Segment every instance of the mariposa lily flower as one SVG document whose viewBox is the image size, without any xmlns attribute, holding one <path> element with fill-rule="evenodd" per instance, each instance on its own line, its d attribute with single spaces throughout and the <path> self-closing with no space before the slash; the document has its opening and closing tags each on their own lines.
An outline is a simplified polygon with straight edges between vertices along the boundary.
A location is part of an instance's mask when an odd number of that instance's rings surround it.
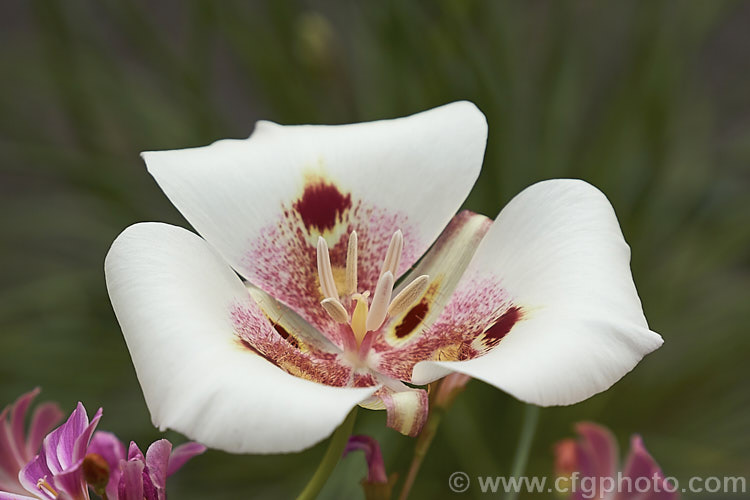
<svg viewBox="0 0 750 500">
<path fill-rule="evenodd" d="M 90 439 L 102 415 L 101 407 L 90 421 L 82 404 L 78 403 L 77 407 L 65 423 L 47 435 L 43 441 L 41 450 L 19 473 L 19 480 L 26 491 L 34 496 L 22 495 L 0 492 L 0 500 L 40 499 L 75 500 L 89 500 L 88 488 L 83 476 L 82 466 Z"/>
<path fill-rule="evenodd" d="M 570 482 L 567 488 L 573 500 L 595 499 L 614 500 L 677 500 L 681 497 L 676 491 L 676 486 L 667 481 L 659 466 L 646 449 L 640 436 L 636 435 L 631 438 L 630 449 L 622 471 L 618 464 L 618 447 L 616 439 L 608 429 L 594 423 L 582 422 L 575 426 L 579 438 L 560 441 L 555 447 L 556 463 L 555 467 L 558 477 L 569 477 L 577 473 L 578 477 Z"/>
<path fill-rule="evenodd" d="M 234 452 L 289 452 L 305 449 L 329 435 L 355 405 L 386 409 L 388 425 L 410 436 L 418 433 L 427 413 L 427 393 L 419 387 L 456 371 L 483 380 L 527 402 L 543 405 L 573 404 L 609 387 L 663 341 L 647 327 L 629 268 L 629 252 L 611 205 L 600 191 L 578 180 L 554 180 L 533 185 L 514 198 L 495 220 L 467 211 L 455 215 L 479 175 L 487 136 L 486 118 L 472 103 L 458 102 L 405 118 L 341 126 L 284 126 L 261 121 L 247 140 L 223 140 L 202 148 L 143 153 L 148 169 L 168 197 L 203 238 L 178 227 L 153 222 L 130 226 L 115 240 L 105 262 L 107 287 L 155 425 L 172 428 L 210 446 Z"/>
<path fill-rule="evenodd" d="M 99 457 L 103 458 L 106 462 L 109 473 L 104 487 L 109 500 L 166 500 L 166 480 L 193 457 L 206 451 L 206 447 L 197 443 L 189 442 L 172 449 L 172 444 L 164 438 L 151 444 L 144 455 L 134 442 L 130 443 L 127 453 L 124 444 L 112 433 L 99 431 L 94 434 L 88 449 L 92 461 Z"/>
<path fill-rule="evenodd" d="M 28 433 L 25 432 L 26 415 L 33 400 L 40 392 L 39 387 L 18 397 L 14 404 L 5 407 L 0 415 L 0 492 L 23 494 L 25 490 L 18 479 L 18 475 L 22 468 L 38 453 L 43 440 L 47 433 L 61 421 L 64 415 L 57 404 L 49 402 L 42 403 L 36 407 L 31 417 Z"/>
</svg>

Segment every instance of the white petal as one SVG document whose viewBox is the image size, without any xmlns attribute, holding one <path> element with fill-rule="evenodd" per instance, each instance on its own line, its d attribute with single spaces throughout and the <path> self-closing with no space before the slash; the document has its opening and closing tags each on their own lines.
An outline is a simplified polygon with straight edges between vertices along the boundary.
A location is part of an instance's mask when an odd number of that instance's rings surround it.
<svg viewBox="0 0 750 500">
<path fill-rule="evenodd" d="M 481 293 L 483 297 L 497 296 L 497 308 L 520 307 L 521 316 L 495 348 L 483 356 L 467 361 L 425 361 L 414 366 L 413 381 L 420 384 L 456 370 L 501 388 L 523 401 L 541 405 L 555 405 L 576 403 L 608 388 L 634 367 L 644 356 L 662 345 L 661 337 L 648 329 L 630 271 L 630 250 L 623 237 L 613 209 L 604 195 L 590 184 L 576 180 L 553 180 L 535 184 L 522 192 L 505 207 L 485 237 L 451 301 L 454 313 L 462 294 Z"/>
<path fill-rule="evenodd" d="M 129 349 L 154 423 L 162 429 L 171 428 L 209 446 L 232 452 L 288 452 L 301 450 L 325 438 L 342 422 L 351 408 L 371 395 L 374 389 L 345 389 L 323 385 L 290 375 L 239 344 L 230 315 L 231 308 L 237 304 L 256 305 L 244 285 L 226 263 L 198 236 L 183 229 L 163 224 L 148 223 L 131 226 L 116 239 L 107 257 L 105 266 L 108 290 Z M 268 322 L 258 327 L 271 328 Z"/>
<path fill-rule="evenodd" d="M 349 234 L 356 229 L 359 237 L 359 290 L 374 290 L 389 243 L 395 231 L 400 229 L 404 237 L 404 248 L 396 278 L 410 267 L 429 247 L 465 199 L 480 172 L 487 132 L 485 117 L 472 103 L 458 102 L 404 118 L 340 126 L 284 126 L 260 121 L 251 137 L 245 140 L 224 140 L 201 148 L 143 153 L 148 169 L 173 203 L 202 236 L 217 249 L 235 269 L 253 283 L 289 305 L 341 347 L 344 342 L 327 331 L 331 321 L 319 305 L 322 298 L 316 269 L 315 248 L 319 236 L 323 236 L 330 246 L 332 263 L 340 291 L 345 289 L 345 271 Z"/>
</svg>

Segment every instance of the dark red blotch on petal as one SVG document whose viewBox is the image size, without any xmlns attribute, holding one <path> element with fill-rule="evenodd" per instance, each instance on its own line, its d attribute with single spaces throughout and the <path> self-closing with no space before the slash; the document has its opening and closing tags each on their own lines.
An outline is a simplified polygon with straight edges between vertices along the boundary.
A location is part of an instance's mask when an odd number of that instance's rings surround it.
<svg viewBox="0 0 750 500">
<path fill-rule="evenodd" d="M 327 183 L 321 180 L 316 180 L 305 187 L 302 197 L 293 204 L 294 209 L 298 212 L 304 224 L 308 231 L 315 229 L 322 231 L 333 229 L 338 221 L 343 219 L 343 214 L 352 207 L 351 195 L 341 193 L 335 185 Z"/>
<path fill-rule="evenodd" d="M 496 345 L 513 327 L 521 318 L 522 314 L 520 307 L 513 306 L 500 316 L 497 321 L 484 332 L 486 342 L 491 345 Z"/>
<path fill-rule="evenodd" d="M 394 328 L 394 333 L 397 338 L 402 338 L 408 335 L 416 329 L 426 316 L 429 310 L 429 304 L 427 300 L 422 300 L 408 312 L 402 321 Z"/>
</svg>

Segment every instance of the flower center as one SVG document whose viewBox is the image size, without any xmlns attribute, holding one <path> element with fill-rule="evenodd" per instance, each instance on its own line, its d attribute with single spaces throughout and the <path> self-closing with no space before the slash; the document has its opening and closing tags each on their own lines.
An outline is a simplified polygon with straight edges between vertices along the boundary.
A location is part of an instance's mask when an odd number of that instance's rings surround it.
<svg viewBox="0 0 750 500">
<path fill-rule="evenodd" d="M 331 318 L 340 323 L 346 323 L 350 325 L 352 335 L 349 350 L 357 350 L 362 358 L 369 350 L 377 332 L 389 316 L 397 316 L 405 311 L 423 295 L 429 283 L 429 276 L 420 275 L 400 291 L 396 296 L 392 297 L 395 280 L 403 249 L 403 233 L 397 229 L 390 242 L 371 301 L 369 290 L 358 292 L 357 281 L 357 262 L 358 244 L 356 231 L 352 232 L 349 237 L 346 263 L 344 296 L 340 298 L 331 265 L 328 246 L 324 238 L 319 237 L 317 248 L 317 262 L 320 285 L 324 298 L 320 303 Z"/>
</svg>

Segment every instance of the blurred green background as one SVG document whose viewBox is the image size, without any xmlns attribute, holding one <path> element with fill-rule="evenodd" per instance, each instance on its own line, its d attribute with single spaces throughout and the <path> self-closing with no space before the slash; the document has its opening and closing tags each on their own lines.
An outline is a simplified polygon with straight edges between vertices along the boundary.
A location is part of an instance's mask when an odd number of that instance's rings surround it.
<svg viewBox="0 0 750 500">
<path fill-rule="evenodd" d="M 561 176 L 582 178 L 600 187 L 612 201 L 633 251 L 633 272 L 651 326 L 667 343 L 610 390 L 573 407 L 543 409 L 529 465 L 530 473 L 552 474 L 552 443 L 572 434 L 572 423 L 587 418 L 613 427 L 622 445 L 637 431 L 669 476 L 750 475 L 750 258 L 750 2 L 700 1 L 580 2 L 410 1 L 351 2 L 275 1 L 3 1 L 0 5 L 0 152 L 0 406 L 38 384 L 44 388 L 42 399 L 58 400 L 68 412 L 80 398 L 91 412 L 101 405 L 106 413 L 100 426 L 143 445 L 159 437 L 150 420 L 104 286 L 102 266 L 108 246 L 121 230 L 136 221 L 164 221 L 189 227 L 150 178 L 138 156 L 139 151 L 204 145 L 222 137 L 247 137 L 258 118 L 287 123 L 340 123 L 400 116 L 459 99 L 473 100 L 487 115 L 490 129 L 484 170 L 465 206 L 492 216 L 518 191 L 537 180 Z M 480 382 L 472 382 L 444 421 L 414 489 L 413 498 L 451 498 L 446 479 L 454 470 L 493 475 L 508 474 L 524 409 L 518 401 Z M 323 445 L 296 455 L 234 456 L 214 451 L 196 459 L 169 482 L 172 499 L 286 498 L 301 490 L 324 451 Z M 385 428 L 385 413 L 361 411 L 356 429 L 379 437 L 390 472 L 408 464 L 413 441 Z M 365 469 L 362 455 L 341 462 L 325 491 L 327 497 L 355 498 Z"/>
</svg>

